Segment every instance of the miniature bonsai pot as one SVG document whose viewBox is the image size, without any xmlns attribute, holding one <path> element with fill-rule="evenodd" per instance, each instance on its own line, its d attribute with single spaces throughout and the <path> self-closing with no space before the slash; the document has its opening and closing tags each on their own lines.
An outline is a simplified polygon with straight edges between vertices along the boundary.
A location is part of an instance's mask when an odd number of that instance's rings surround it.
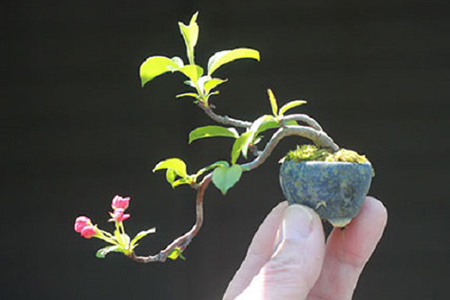
<svg viewBox="0 0 450 300">
<path fill-rule="evenodd" d="M 340 161 L 334 161 L 328 155 L 328 161 L 305 161 L 293 159 L 294 154 L 284 160 L 280 169 L 280 181 L 283 193 L 290 204 L 296 203 L 308 206 L 313 209 L 319 214 L 321 218 L 325 219 L 335 227 L 344 227 L 357 215 L 364 200 L 369 190 L 373 173 L 373 168 L 369 161 L 355 152 L 348 150 L 342 150 L 338 152 L 346 151 L 348 154 L 352 152 L 353 158 L 347 159 L 352 162 Z"/>
</svg>

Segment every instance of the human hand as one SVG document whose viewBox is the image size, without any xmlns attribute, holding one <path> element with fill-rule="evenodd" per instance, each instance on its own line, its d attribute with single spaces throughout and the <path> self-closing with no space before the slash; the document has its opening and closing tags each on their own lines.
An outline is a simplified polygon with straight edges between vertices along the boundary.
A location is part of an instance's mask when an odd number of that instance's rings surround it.
<svg viewBox="0 0 450 300">
<path fill-rule="evenodd" d="M 223 300 L 240 299 L 272 299 L 331 299 L 336 300 L 351 299 L 360 274 L 364 266 L 370 257 L 381 237 L 387 222 L 387 212 L 382 203 L 374 198 L 367 196 L 358 215 L 346 228 L 344 232 L 338 229 L 333 229 L 326 242 L 320 218 L 312 209 L 301 205 L 288 206 L 287 202 L 283 202 L 276 206 L 266 218 L 255 235 L 248 251 L 246 258 L 230 283 L 224 296 Z"/>
</svg>

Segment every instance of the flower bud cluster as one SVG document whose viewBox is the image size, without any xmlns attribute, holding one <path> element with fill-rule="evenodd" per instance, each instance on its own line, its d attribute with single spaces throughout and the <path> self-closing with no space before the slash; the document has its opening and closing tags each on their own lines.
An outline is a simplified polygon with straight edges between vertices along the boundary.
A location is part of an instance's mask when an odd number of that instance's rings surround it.
<svg viewBox="0 0 450 300">
<path fill-rule="evenodd" d="M 93 225 L 91 221 L 88 217 L 84 216 L 80 216 L 76 218 L 74 226 L 75 231 L 84 237 L 88 239 L 93 237 L 104 238 L 104 232 L 98 229 L 97 226 Z M 131 214 L 124 214 L 125 210 L 127 209 L 129 205 L 130 197 L 123 197 L 116 195 L 113 199 L 111 205 L 113 209 L 113 212 L 110 212 L 111 218 L 109 221 L 114 222 L 120 223 L 129 218 Z"/>
<path fill-rule="evenodd" d="M 117 195 L 113 198 L 112 203 L 112 205 L 111 205 L 114 211 L 110 214 L 112 218 L 108 221 L 122 222 L 130 217 L 130 214 L 126 214 L 124 213 L 127 208 L 128 208 L 130 199 L 129 197 L 122 197 L 118 195 Z"/>
<path fill-rule="evenodd" d="M 75 220 L 75 224 L 74 227 L 75 231 L 79 233 L 84 237 L 88 239 L 93 237 L 97 235 L 98 233 L 98 229 L 94 226 L 89 218 L 84 216 L 80 216 Z"/>
<path fill-rule="evenodd" d="M 141 231 L 135 235 L 135 237 L 131 239 L 129 235 L 126 233 L 123 221 L 129 218 L 131 214 L 124 214 L 125 210 L 129 207 L 130 197 L 122 197 L 117 195 L 112 199 L 111 206 L 114 212 L 110 212 L 111 218 L 109 221 L 115 223 L 115 229 L 113 233 L 105 231 L 92 224 L 91 220 L 85 216 L 80 216 L 76 218 L 74 226 L 75 231 L 85 238 L 90 238 L 94 237 L 102 240 L 110 244 L 110 245 L 98 250 L 96 254 L 97 258 L 104 258 L 109 252 L 117 252 L 122 253 L 127 256 L 130 256 L 138 245 L 138 241 L 149 234 L 155 233 L 156 229 L 152 228 L 147 230 Z"/>
</svg>

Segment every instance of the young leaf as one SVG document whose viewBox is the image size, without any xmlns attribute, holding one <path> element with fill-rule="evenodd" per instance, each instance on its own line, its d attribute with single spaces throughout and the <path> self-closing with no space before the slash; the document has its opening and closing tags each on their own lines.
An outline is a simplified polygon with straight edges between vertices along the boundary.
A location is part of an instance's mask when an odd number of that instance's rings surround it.
<svg viewBox="0 0 450 300">
<path fill-rule="evenodd" d="M 260 59 L 260 55 L 258 51 L 253 49 L 245 48 L 239 48 L 232 50 L 227 50 L 218 52 L 211 56 L 208 62 L 208 75 L 210 75 L 221 66 L 228 63 L 238 59 L 249 58 L 256 59 L 258 62 Z"/>
<path fill-rule="evenodd" d="M 194 83 L 196 83 L 203 74 L 203 70 L 200 66 L 196 65 L 186 65 L 183 67 L 178 69 L 177 71 L 179 71 L 183 73 L 186 76 Z"/>
<path fill-rule="evenodd" d="M 284 115 L 285 112 L 293 108 L 307 103 L 306 101 L 302 100 L 294 100 L 296 101 L 292 101 L 284 105 L 280 108 L 279 113 L 280 116 Z"/>
<path fill-rule="evenodd" d="M 156 77 L 161 75 L 174 69 L 178 69 L 179 67 L 177 63 L 170 59 L 166 57 L 162 56 L 154 56 L 149 58 L 141 64 L 140 69 L 140 74 L 141 82 L 142 86 Z"/>
<path fill-rule="evenodd" d="M 183 178 L 179 179 L 175 181 L 171 184 L 173 188 L 175 188 L 180 185 L 185 184 L 190 184 L 190 180 L 189 182 L 188 178 Z"/>
<path fill-rule="evenodd" d="M 199 87 L 199 88 L 203 90 L 205 82 L 206 82 L 212 78 L 208 75 L 206 75 L 201 77 L 200 77 L 197 82 L 197 83 Z"/>
<path fill-rule="evenodd" d="M 250 131 L 254 132 L 255 136 L 261 132 L 263 132 L 263 131 L 271 128 L 275 128 L 279 127 L 278 123 L 273 115 L 263 115 L 253 122 L 252 127 L 251 125 Z"/>
<path fill-rule="evenodd" d="M 180 94 L 176 95 L 176 98 L 188 97 L 192 97 L 196 99 L 197 100 L 199 99 L 199 95 L 195 93 L 182 93 L 184 94 Z"/>
<path fill-rule="evenodd" d="M 176 248 L 167 256 L 169 259 L 176 260 L 178 258 L 182 258 L 180 259 L 185 260 L 185 258 L 182 254 L 183 251 L 179 248 L 178 247 Z"/>
<path fill-rule="evenodd" d="M 182 35 L 185 42 L 187 54 L 189 61 L 190 64 L 194 64 L 194 48 L 197 42 L 199 33 L 199 27 L 196 21 L 198 15 L 197 11 L 192 17 L 190 21 L 189 25 L 186 25 L 181 22 L 177 23 L 179 24 L 180 31 Z"/>
<path fill-rule="evenodd" d="M 268 89 L 268 94 L 272 110 L 273 116 L 278 117 L 278 107 L 276 99 L 271 89 Z"/>
<path fill-rule="evenodd" d="M 190 87 L 196 88 L 196 85 L 191 80 L 188 80 L 184 81 L 184 83 L 185 84 Z"/>
<path fill-rule="evenodd" d="M 199 176 L 203 174 L 203 173 L 221 166 L 229 167 L 229 163 L 226 161 L 219 161 L 210 165 L 199 170 L 196 174 L 196 176 Z"/>
<path fill-rule="evenodd" d="M 210 96 L 219 94 L 221 92 L 217 91 L 213 91 L 215 92 L 210 92 L 208 96 L 208 100 Z"/>
<path fill-rule="evenodd" d="M 251 143 L 254 132 L 250 131 L 248 131 L 244 133 L 234 142 L 231 155 L 231 162 L 234 166 L 238 158 L 241 151 L 241 149 L 245 158 L 247 155 L 247 150 L 250 143 Z"/>
<path fill-rule="evenodd" d="M 167 169 L 166 174 L 166 180 L 172 185 L 175 180 L 175 179 L 177 176 L 176 172 L 172 169 Z"/>
<path fill-rule="evenodd" d="M 181 159 L 177 158 L 172 158 L 162 161 L 157 164 L 153 170 L 153 172 L 163 169 L 170 169 L 176 172 L 177 175 L 183 178 L 187 177 L 187 169 L 186 165 Z"/>
<path fill-rule="evenodd" d="M 176 63 L 179 68 L 181 68 L 185 65 L 184 64 L 183 60 L 179 57 L 175 56 L 174 58 L 173 56 L 171 60 L 175 63 Z"/>
<path fill-rule="evenodd" d="M 216 126 L 212 125 L 214 126 L 206 126 L 197 128 L 190 132 L 189 137 L 189 144 L 198 139 L 210 137 L 231 137 L 238 138 L 239 136 L 237 132 L 234 128 L 227 128 L 220 126 Z"/>
<path fill-rule="evenodd" d="M 214 184 L 222 193 L 224 195 L 227 193 L 228 189 L 234 186 L 236 182 L 238 182 L 242 174 L 242 166 L 235 164 L 230 167 L 226 166 L 217 167 L 213 172 L 212 180 Z"/>
<path fill-rule="evenodd" d="M 136 235 L 131 242 L 131 246 L 132 246 L 141 239 L 149 234 L 155 233 L 156 232 L 156 228 L 151 228 L 151 229 L 144 231 L 142 231 L 137 234 Z"/>
<path fill-rule="evenodd" d="M 100 249 L 96 252 L 96 257 L 99 258 L 105 258 L 106 255 L 111 252 L 123 252 L 120 249 L 120 247 L 116 245 L 112 246 L 108 246 Z"/>
<path fill-rule="evenodd" d="M 280 125 L 277 121 L 273 120 L 274 121 L 269 121 L 265 122 L 259 126 L 258 131 L 257 129 L 257 134 L 259 134 L 267 130 L 279 128 L 280 126 Z M 285 122 L 286 125 L 291 125 L 295 126 L 299 124 L 295 121 L 288 121 L 290 122 Z"/>
<path fill-rule="evenodd" d="M 216 78 L 212 78 L 210 79 L 204 83 L 203 87 L 205 92 L 205 94 L 209 94 L 210 91 L 219 85 L 227 81 L 227 80 Z"/>
</svg>

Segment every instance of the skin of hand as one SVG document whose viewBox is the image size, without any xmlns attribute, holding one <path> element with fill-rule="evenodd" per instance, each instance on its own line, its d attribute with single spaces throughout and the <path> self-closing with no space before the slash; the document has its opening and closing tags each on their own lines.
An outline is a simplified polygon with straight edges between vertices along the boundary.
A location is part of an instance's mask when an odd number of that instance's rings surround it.
<svg viewBox="0 0 450 300">
<path fill-rule="evenodd" d="M 360 274 L 376 247 L 382 235 L 387 222 L 387 210 L 379 200 L 367 196 L 358 215 L 343 231 L 335 227 L 325 243 L 324 232 L 320 218 L 311 208 L 297 204 L 288 206 L 287 202 L 282 202 L 272 210 L 261 225 L 254 237 L 245 259 L 226 290 L 223 300 L 239 299 L 244 300 L 266 299 L 271 300 L 283 299 L 334 300 L 342 300 L 351 299 Z"/>
</svg>

